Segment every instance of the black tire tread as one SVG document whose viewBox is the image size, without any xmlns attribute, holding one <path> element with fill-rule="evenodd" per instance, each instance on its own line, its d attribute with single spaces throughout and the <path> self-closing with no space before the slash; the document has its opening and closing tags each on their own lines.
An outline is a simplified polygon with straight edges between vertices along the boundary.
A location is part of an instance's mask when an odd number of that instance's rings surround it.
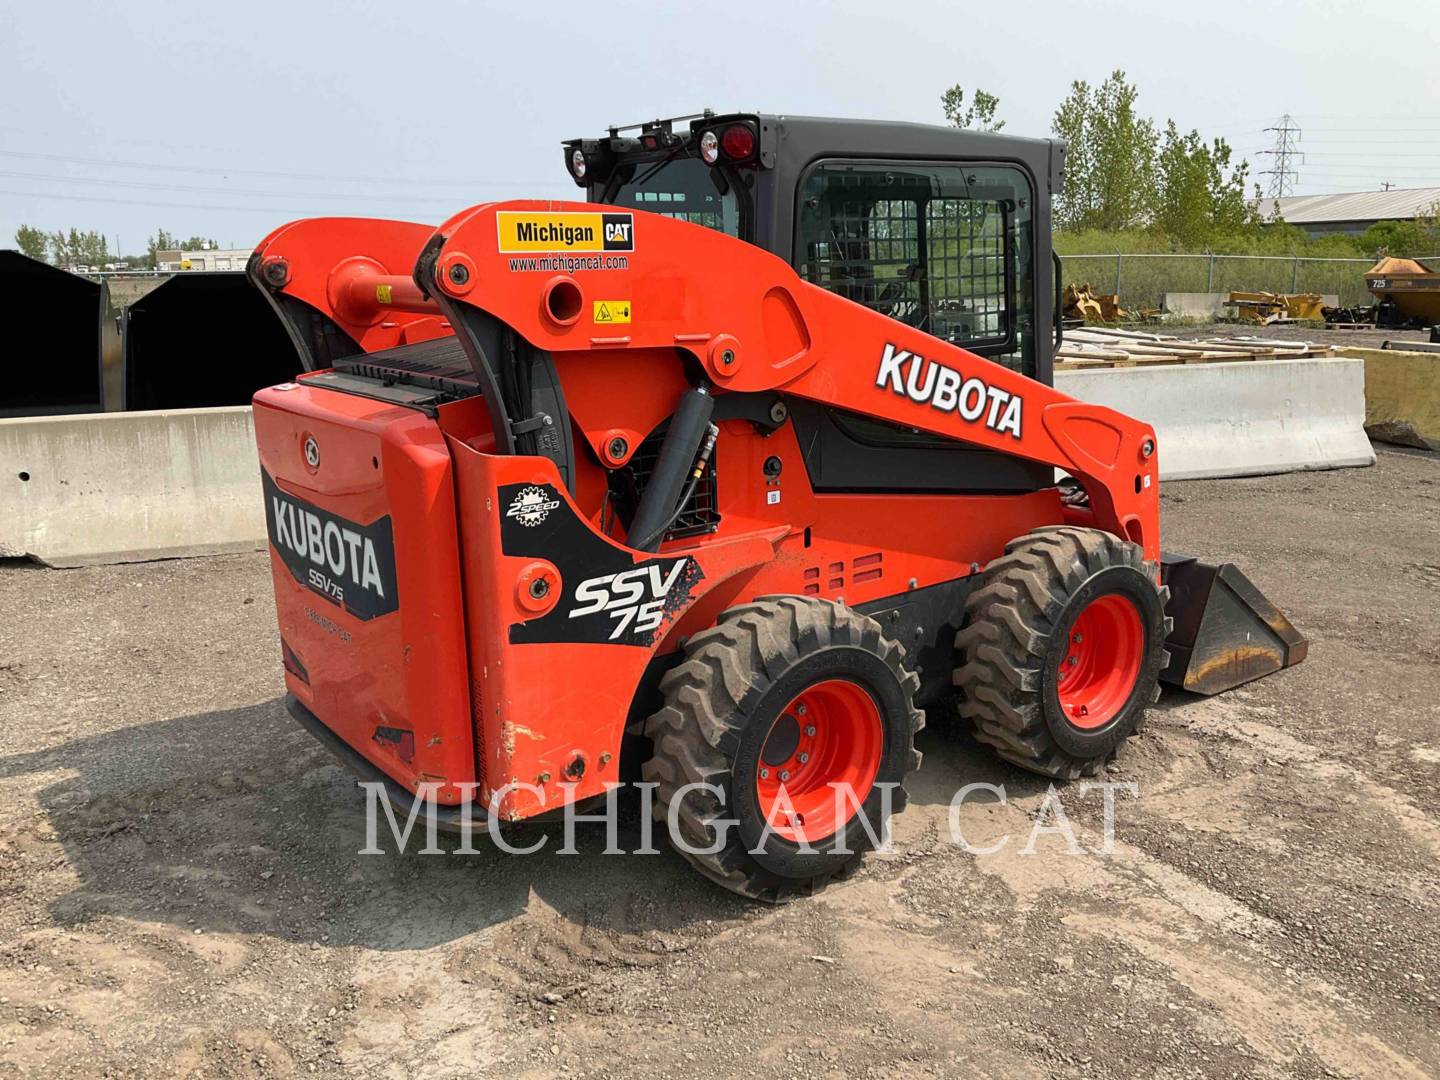
<svg viewBox="0 0 1440 1080">
<path fill-rule="evenodd" d="M 1000 757 L 1024 769 L 1055 778 L 1072 779 L 1098 775 L 1113 754 L 1089 759 L 1077 758 L 1060 749 L 1049 735 L 1039 700 L 1042 655 L 1066 601 L 1090 575 L 1111 566 L 1130 565 L 1154 579 L 1156 566 L 1145 561 L 1140 547 L 1105 531 L 1074 526 L 1054 526 L 1035 529 L 1009 542 L 1003 555 L 986 566 L 983 583 L 967 597 L 964 623 L 956 638 L 956 647 L 963 661 L 954 674 L 954 684 L 963 692 L 958 713 L 973 723 L 976 738 L 992 747 Z M 1172 620 L 1166 616 L 1158 649 L 1172 629 Z M 1169 600 L 1168 588 L 1159 587 L 1162 608 Z M 1159 699 L 1158 682 L 1149 701 Z"/>
<path fill-rule="evenodd" d="M 716 625 L 692 636 L 685 646 L 687 658 L 667 673 L 659 685 L 666 703 L 647 720 L 645 729 L 655 750 L 642 767 L 643 780 L 656 783 L 655 820 L 666 823 L 673 799 L 685 783 L 708 782 L 729 791 L 730 765 L 749 707 L 800 657 L 833 645 L 859 645 L 882 659 L 901 683 L 910 712 L 908 773 L 919 767 L 922 755 L 914 749 L 914 734 L 924 726 L 924 715 L 912 705 L 920 679 L 905 667 L 905 648 L 885 635 L 877 621 L 838 602 L 812 597 L 768 596 L 725 610 Z M 731 842 L 714 855 L 680 854 L 703 875 L 726 888 L 751 898 L 777 903 L 818 891 L 831 881 L 850 876 L 863 858 L 863 847 L 837 869 L 810 878 L 786 879 L 759 866 L 739 842 Z M 684 800 L 677 818 L 678 829 L 692 847 L 712 847 L 716 837 L 714 822 L 725 810 L 710 792 L 694 791 Z M 907 802 L 903 785 L 896 790 L 891 811 L 900 812 Z"/>
</svg>

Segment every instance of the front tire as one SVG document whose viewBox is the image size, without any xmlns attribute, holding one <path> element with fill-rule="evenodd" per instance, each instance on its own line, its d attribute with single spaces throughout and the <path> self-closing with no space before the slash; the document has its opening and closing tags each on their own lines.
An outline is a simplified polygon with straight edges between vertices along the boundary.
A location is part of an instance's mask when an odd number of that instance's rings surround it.
<svg viewBox="0 0 1440 1080">
<path fill-rule="evenodd" d="M 1156 570 L 1137 545 L 1100 530 L 1070 527 L 1038 528 L 1008 544 L 1004 555 L 987 566 L 982 583 L 967 599 L 964 624 L 955 642 L 964 662 L 953 678 L 963 695 L 959 713 L 974 723 L 976 737 L 1013 764 L 1047 776 L 1070 779 L 1097 774 L 1125 739 L 1137 732 L 1146 709 L 1159 695 L 1158 679 L 1165 662 L 1164 641 L 1172 626 L 1164 611 L 1169 591 L 1156 583 Z"/>
<path fill-rule="evenodd" d="M 851 874 L 884 828 L 886 814 L 905 807 L 904 777 L 921 763 L 913 741 L 924 720 L 912 703 L 919 679 L 904 667 L 904 648 L 884 636 L 879 623 L 838 603 L 817 598 L 786 596 L 765 599 L 725 610 L 717 625 L 689 639 L 686 658 L 661 680 L 665 705 L 646 722 L 654 753 L 641 769 L 645 780 L 656 783 L 655 819 L 676 829 L 679 853 L 707 878 L 748 897 L 779 903 Z M 836 803 L 833 785 L 849 785 L 855 800 Z"/>
</svg>

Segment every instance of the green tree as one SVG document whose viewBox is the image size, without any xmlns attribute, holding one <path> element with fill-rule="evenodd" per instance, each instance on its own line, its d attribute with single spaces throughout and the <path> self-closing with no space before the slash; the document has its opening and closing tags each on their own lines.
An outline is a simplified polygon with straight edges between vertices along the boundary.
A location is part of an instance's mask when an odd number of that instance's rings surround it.
<svg viewBox="0 0 1440 1080">
<path fill-rule="evenodd" d="M 157 230 L 155 235 L 147 239 L 146 268 L 155 270 L 158 266 L 158 252 L 164 250 L 171 250 L 177 247 L 175 240 L 167 231 L 162 228 Z"/>
<path fill-rule="evenodd" d="M 14 234 L 18 250 L 31 258 L 44 261 L 47 257 L 48 245 L 48 237 L 44 231 L 27 225 L 21 225 Z"/>
<path fill-rule="evenodd" d="M 1124 71 L 1116 70 L 1096 89 L 1084 81 L 1076 81 L 1054 116 L 1051 129 L 1068 143 L 1064 187 L 1056 208 L 1056 221 L 1062 227 L 1116 230 L 1142 226 L 1150 221 L 1155 200 L 1158 136 L 1153 122 L 1136 114 L 1137 89 L 1126 81 Z"/>
<path fill-rule="evenodd" d="M 997 132 L 1005 127 L 1005 121 L 994 119 L 999 105 L 999 98 L 977 88 L 970 106 L 965 105 L 965 90 L 957 83 L 942 94 L 942 106 L 946 122 L 957 128 Z"/>
<path fill-rule="evenodd" d="M 1433 256 L 1440 252 L 1440 200 L 1426 208 L 1417 210 L 1416 218 L 1409 220 L 1389 220 L 1378 222 L 1365 231 L 1358 240 L 1359 246 L 1369 254 L 1402 257 Z"/>
<path fill-rule="evenodd" d="M 1157 157 L 1153 226 L 1173 241 L 1183 246 L 1205 244 L 1219 236 L 1240 231 L 1258 222 L 1257 212 L 1244 196 L 1249 167 L 1245 161 L 1232 165 L 1232 150 L 1223 138 L 1207 144 L 1194 129 L 1182 135 L 1173 120 L 1168 122 Z"/>
<path fill-rule="evenodd" d="M 60 266 L 103 266 L 109 259 L 108 244 L 103 234 L 93 231 L 82 232 L 72 226 L 67 232 L 57 231 L 47 237 L 53 263 Z"/>
</svg>

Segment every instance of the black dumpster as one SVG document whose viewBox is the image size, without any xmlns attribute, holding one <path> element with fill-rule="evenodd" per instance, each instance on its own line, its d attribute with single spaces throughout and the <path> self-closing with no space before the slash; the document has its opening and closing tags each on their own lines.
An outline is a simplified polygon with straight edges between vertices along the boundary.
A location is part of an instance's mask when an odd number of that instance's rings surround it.
<svg viewBox="0 0 1440 1080">
<path fill-rule="evenodd" d="M 0 295 L 8 316 L 6 333 L 0 339 L 0 417 L 8 417 L 101 411 L 106 405 L 102 390 L 102 342 L 109 342 L 111 360 L 119 360 L 115 342 L 115 325 L 103 285 L 10 250 L 0 250 Z M 110 402 L 110 408 L 120 408 L 118 402 Z"/>
<path fill-rule="evenodd" d="M 126 408 L 133 411 L 249 404 L 255 390 L 287 380 L 302 370 L 302 363 L 275 312 L 243 272 L 181 272 L 127 307 L 123 325 Z"/>
</svg>

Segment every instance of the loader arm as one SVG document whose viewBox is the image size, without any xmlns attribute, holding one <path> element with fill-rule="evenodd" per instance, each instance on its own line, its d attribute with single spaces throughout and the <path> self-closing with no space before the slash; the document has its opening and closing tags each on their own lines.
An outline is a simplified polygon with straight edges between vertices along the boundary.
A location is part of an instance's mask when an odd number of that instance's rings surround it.
<svg viewBox="0 0 1440 1080">
<path fill-rule="evenodd" d="M 1158 465 L 1153 428 L 1107 408 L 1077 401 L 1055 389 L 801 280 L 791 267 L 766 251 L 706 228 L 657 215 L 579 203 L 519 201 L 476 206 L 441 225 L 418 264 L 415 279 L 456 325 L 483 385 L 492 381 L 495 356 L 480 331 L 487 321 L 466 313 L 477 311 L 511 327 L 533 347 L 547 353 L 589 352 L 599 364 L 621 353 L 680 349 L 694 355 L 719 393 L 781 392 L 1062 469 L 1078 479 L 1090 498 L 1089 523 L 1141 545 L 1149 562 L 1159 563 Z M 625 322 L 597 321 L 602 307 L 625 309 Z M 549 254 L 568 240 L 574 255 Z"/>
</svg>

